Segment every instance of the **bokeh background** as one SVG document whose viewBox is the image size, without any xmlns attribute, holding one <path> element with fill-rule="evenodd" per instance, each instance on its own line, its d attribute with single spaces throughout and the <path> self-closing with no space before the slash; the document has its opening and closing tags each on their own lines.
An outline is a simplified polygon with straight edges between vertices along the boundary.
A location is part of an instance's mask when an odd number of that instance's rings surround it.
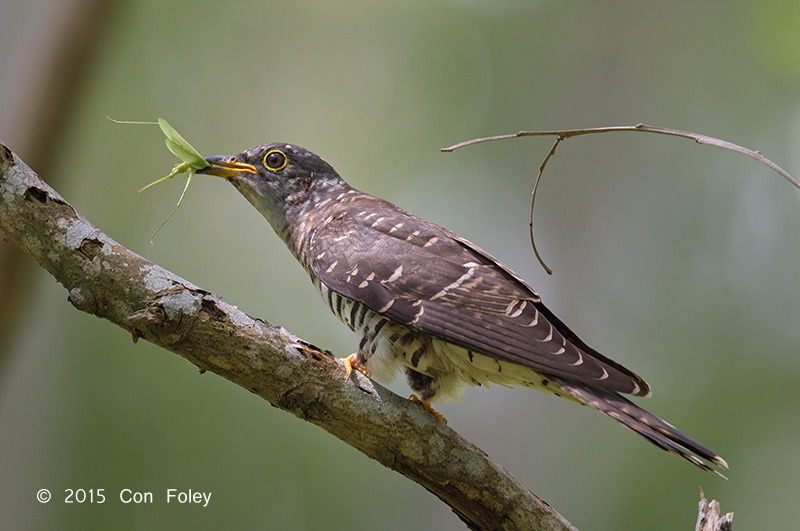
<svg viewBox="0 0 800 531">
<path fill-rule="evenodd" d="M 454 429 L 475 442 L 581 529 L 692 529 L 700 487 L 735 515 L 737 529 L 792 529 L 800 484 L 800 281 L 800 194 L 784 180 L 750 158 L 680 139 L 629 133 L 576 138 L 563 143 L 545 173 L 536 214 L 538 246 L 555 273 L 548 277 L 536 263 L 527 238 L 528 204 L 535 173 L 553 139 L 520 139 L 440 153 L 439 148 L 470 138 L 518 131 L 648 123 L 714 135 L 762 151 L 789 171 L 800 176 L 800 4 L 791 0 L 566 2 L 513 0 L 249 1 L 2 0 L 0 23 L 0 137 L 90 220 L 124 245 L 244 309 L 344 357 L 356 348 L 350 332 L 329 314 L 303 272 L 260 216 L 226 182 L 198 177 L 177 214 L 150 246 L 149 235 L 170 212 L 184 185 L 179 178 L 137 195 L 135 190 L 168 172 L 175 162 L 156 127 L 112 125 L 104 116 L 141 121 L 165 117 L 203 154 L 231 154 L 267 141 L 293 141 L 325 157 L 351 184 L 454 230 L 492 252 L 531 283 L 555 312 L 593 346 L 647 378 L 655 396 L 640 403 L 713 448 L 731 463 L 730 481 L 719 480 L 659 451 L 598 413 L 528 389 L 473 389 L 460 404 L 440 407 Z M 459 519 L 425 490 L 333 438 L 213 374 L 200 375 L 192 365 L 70 305 L 65 290 L 12 244 L 0 246 L 0 511 L 5 529 L 150 529 L 171 526 L 199 529 L 463 529 Z M 207 507 L 166 505 L 167 488 L 213 492 Z M 105 489 L 105 504 L 64 504 L 67 489 Z M 155 493 L 153 505 L 123 505 L 117 495 L 124 488 Z M 41 487 L 52 490 L 55 499 L 43 506 L 34 497 Z M 408 394 L 400 380 L 391 389 Z"/>
</svg>

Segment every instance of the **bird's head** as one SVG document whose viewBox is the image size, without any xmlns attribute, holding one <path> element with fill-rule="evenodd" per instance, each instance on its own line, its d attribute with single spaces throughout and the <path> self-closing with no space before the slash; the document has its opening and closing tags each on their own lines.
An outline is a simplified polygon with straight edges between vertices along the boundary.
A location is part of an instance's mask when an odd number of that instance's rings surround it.
<svg viewBox="0 0 800 531">
<path fill-rule="evenodd" d="M 332 167 L 320 157 L 301 147 L 285 143 L 272 143 L 256 146 L 233 156 L 214 156 L 204 159 L 211 165 L 196 172 L 224 178 L 233 184 L 264 216 L 278 233 L 283 235 L 287 224 L 327 199 L 341 192 L 343 187 L 349 188 Z"/>
</svg>

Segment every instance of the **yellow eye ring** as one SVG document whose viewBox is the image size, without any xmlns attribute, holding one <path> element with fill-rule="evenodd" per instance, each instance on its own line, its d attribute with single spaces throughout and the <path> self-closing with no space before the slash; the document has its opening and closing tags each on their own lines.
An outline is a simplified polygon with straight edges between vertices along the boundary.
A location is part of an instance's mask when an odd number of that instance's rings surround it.
<svg viewBox="0 0 800 531">
<path fill-rule="evenodd" d="M 281 150 L 273 149 L 266 153 L 263 159 L 263 163 L 266 168 L 272 172 L 276 172 L 286 167 L 288 163 L 288 160 L 286 156 Z"/>
</svg>

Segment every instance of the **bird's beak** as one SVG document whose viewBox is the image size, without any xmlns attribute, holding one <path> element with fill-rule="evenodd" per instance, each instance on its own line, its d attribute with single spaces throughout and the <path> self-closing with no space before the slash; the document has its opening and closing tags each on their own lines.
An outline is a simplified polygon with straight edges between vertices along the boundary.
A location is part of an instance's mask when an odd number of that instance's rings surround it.
<svg viewBox="0 0 800 531">
<path fill-rule="evenodd" d="M 235 177 L 243 172 L 257 174 L 257 169 L 252 165 L 236 161 L 236 157 L 220 155 L 204 158 L 210 166 L 196 171 L 199 174 L 206 174 L 228 179 Z"/>
</svg>

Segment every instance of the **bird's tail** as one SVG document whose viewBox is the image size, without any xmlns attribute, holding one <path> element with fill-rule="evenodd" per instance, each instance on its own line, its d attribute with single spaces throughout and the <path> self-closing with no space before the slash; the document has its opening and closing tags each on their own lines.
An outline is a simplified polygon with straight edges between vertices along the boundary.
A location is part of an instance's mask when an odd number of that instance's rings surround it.
<svg viewBox="0 0 800 531">
<path fill-rule="evenodd" d="M 696 466 L 726 479 L 723 475 L 699 458 L 704 459 L 721 468 L 729 468 L 725 460 L 703 445 L 661 419 L 614 392 L 599 389 L 580 383 L 553 377 L 552 381 L 562 388 L 564 392 L 610 417 L 655 445 L 690 462 Z"/>
</svg>

